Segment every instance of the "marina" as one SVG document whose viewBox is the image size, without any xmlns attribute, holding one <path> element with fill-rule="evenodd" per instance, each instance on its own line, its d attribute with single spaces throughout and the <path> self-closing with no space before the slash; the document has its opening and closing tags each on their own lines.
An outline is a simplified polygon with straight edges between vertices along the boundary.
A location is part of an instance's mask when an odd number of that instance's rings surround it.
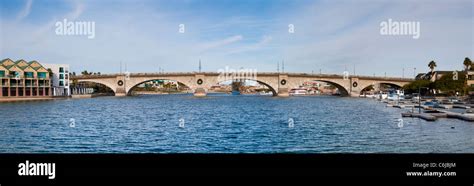
<svg viewBox="0 0 474 186">
<path fill-rule="evenodd" d="M 450 118 L 462 120 L 472 122 L 474 122 L 474 113 L 469 109 L 474 105 L 468 104 L 435 104 L 431 101 L 421 101 L 421 105 L 420 103 L 409 100 L 392 101 L 386 100 L 379 100 L 379 102 L 386 104 L 387 107 L 391 107 L 396 108 L 403 109 L 407 112 L 403 112 L 402 115 L 404 117 L 414 117 L 426 120 L 427 121 L 435 121 L 439 118 Z M 462 109 L 462 111 L 455 112 L 451 111 L 453 108 Z"/>
</svg>

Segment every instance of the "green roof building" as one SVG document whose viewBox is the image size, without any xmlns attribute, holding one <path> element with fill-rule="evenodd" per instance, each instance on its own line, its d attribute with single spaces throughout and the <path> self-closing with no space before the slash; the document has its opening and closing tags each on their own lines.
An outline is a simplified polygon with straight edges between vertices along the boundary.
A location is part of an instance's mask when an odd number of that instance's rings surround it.
<svg viewBox="0 0 474 186">
<path fill-rule="evenodd" d="M 36 61 L 32 61 L 28 62 L 22 59 L 15 61 L 7 58 L 0 61 L 0 98 L 3 97 L 51 97 L 51 82 L 50 75 L 47 69 L 43 67 L 40 63 Z"/>
</svg>

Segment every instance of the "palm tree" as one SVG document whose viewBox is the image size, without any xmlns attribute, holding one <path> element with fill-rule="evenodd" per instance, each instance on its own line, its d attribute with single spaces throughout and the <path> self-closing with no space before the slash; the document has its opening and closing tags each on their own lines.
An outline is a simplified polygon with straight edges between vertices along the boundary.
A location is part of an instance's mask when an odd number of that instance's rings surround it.
<svg viewBox="0 0 474 186">
<path fill-rule="evenodd" d="M 467 57 L 466 57 L 463 63 L 465 67 L 466 73 L 472 65 L 472 61 Z"/>
<path fill-rule="evenodd" d="M 53 76 L 53 73 L 51 69 L 52 68 L 48 68 L 47 70 L 50 78 L 51 77 Z"/>
<path fill-rule="evenodd" d="M 434 61 L 430 61 L 428 65 L 428 66 L 431 70 L 432 74 L 433 72 L 435 67 L 437 67 L 436 62 Z"/>
<path fill-rule="evenodd" d="M 469 77 L 468 72 L 471 67 L 472 69 L 472 61 L 467 57 L 466 57 L 463 63 L 465 67 L 465 80 L 464 84 L 465 88 L 464 93 L 468 93 L 469 89 L 468 84 L 468 79 Z"/>
</svg>

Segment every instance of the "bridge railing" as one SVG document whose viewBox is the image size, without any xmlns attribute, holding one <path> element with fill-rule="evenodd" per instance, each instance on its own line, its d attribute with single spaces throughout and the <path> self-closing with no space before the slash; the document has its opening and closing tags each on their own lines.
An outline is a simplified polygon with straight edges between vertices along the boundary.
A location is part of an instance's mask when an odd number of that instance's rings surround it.
<svg viewBox="0 0 474 186">
<path fill-rule="evenodd" d="M 193 76 L 197 74 L 210 75 L 219 75 L 219 72 L 165 72 L 161 73 L 133 73 L 127 74 L 134 77 L 149 76 Z M 324 74 L 302 73 L 288 73 L 266 72 L 258 72 L 256 76 L 272 76 L 281 74 L 291 76 L 313 77 L 328 78 L 343 78 L 343 75 L 339 74 Z M 347 77 L 351 78 L 353 77 L 361 79 L 387 80 L 406 81 L 413 81 L 413 78 L 389 77 L 374 76 L 354 75 L 350 75 Z M 84 79 L 103 78 L 107 78 L 126 75 L 125 73 L 116 73 L 112 74 L 108 74 L 82 75 L 71 76 L 71 79 Z"/>
<path fill-rule="evenodd" d="M 185 75 L 189 75 L 189 76 L 197 74 L 194 72 L 165 72 L 163 73 L 131 73 L 129 74 L 128 75 L 133 76 L 168 76 Z M 85 75 L 81 75 L 71 76 L 72 79 L 77 78 L 100 78 L 109 77 L 124 76 L 128 74 L 124 73 L 113 73 L 111 74 L 101 74 Z M 206 73 L 199 73 L 202 74 L 206 74 Z"/>
</svg>

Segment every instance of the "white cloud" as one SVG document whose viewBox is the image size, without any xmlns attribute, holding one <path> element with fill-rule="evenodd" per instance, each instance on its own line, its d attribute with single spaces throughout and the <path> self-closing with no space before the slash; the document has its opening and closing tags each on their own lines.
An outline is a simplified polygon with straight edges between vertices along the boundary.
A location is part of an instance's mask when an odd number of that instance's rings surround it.
<svg viewBox="0 0 474 186">
<path fill-rule="evenodd" d="M 235 35 L 221 40 L 205 43 L 200 46 L 202 50 L 208 50 L 214 48 L 220 47 L 234 43 L 239 41 L 243 39 L 244 38 L 240 35 Z"/>
<path fill-rule="evenodd" d="M 277 53 L 287 61 L 288 70 L 310 72 L 322 68 L 323 72 L 331 72 L 338 73 L 343 71 L 346 66 L 352 71 L 352 67 L 356 64 L 356 73 L 370 75 L 374 73 L 380 75 L 385 72 L 392 76 L 402 76 L 402 68 L 409 69 L 417 68 L 421 71 L 427 70 L 426 64 L 432 59 L 438 62 L 438 69 L 456 69 L 461 67 L 463 58 L 472 54 L 473 44 L 469 42 L 472 31 L 465 28 L 473 18 L 462 16 L 466 9 L 466 1 L 449 2 L 439 1 L 430 3 L 413 1 L 372 3 L 368 1 L 354 5 L 350 2 L 346 4 L 334 4 L 325 2 L 311 6 L 308 10 L 287 19 L 288 22 L 295 24 L 297 32 L 292 35 L 281 33 L 275 36 L 279 44 Z M 389 36 L 385 37 L 378 34 L 380 22 L 389 18 L 407 21 L 421 21 L 421 38 L 416 40 L 406 37 Z"/>
<path fill-rule="evenodd" d="M 33 4 L 33 0 L 27 0 L 24 8 L 22 8 L 24 9 L 20 11 L 17 17 L 17 20 L 20 20 L 26 17 L 30 14 L 32 5 Z"/>
<path fill-rule="evenodd" d="M 71 20 L 75 20 L 76 19 L 83 13 L 84 9 L 84 4 L 79 1 L 75 1 L 74 5 L 74 10 L 66 15 L 65 17 Z"/>
<path fill-rule="evenodd" d="M 237 48 L 231 50 L 226 53 L 227 55 L 232 54 L 240 53 L 244 52 L 255 51 L 261 49 L 266 46 L 266 44 L 270 43 L 271 42 L 273 38 L 271 36 L 265 35 L 264 35 L 259 42 L 253 44 L 241 46 Z"/>
</svg>

